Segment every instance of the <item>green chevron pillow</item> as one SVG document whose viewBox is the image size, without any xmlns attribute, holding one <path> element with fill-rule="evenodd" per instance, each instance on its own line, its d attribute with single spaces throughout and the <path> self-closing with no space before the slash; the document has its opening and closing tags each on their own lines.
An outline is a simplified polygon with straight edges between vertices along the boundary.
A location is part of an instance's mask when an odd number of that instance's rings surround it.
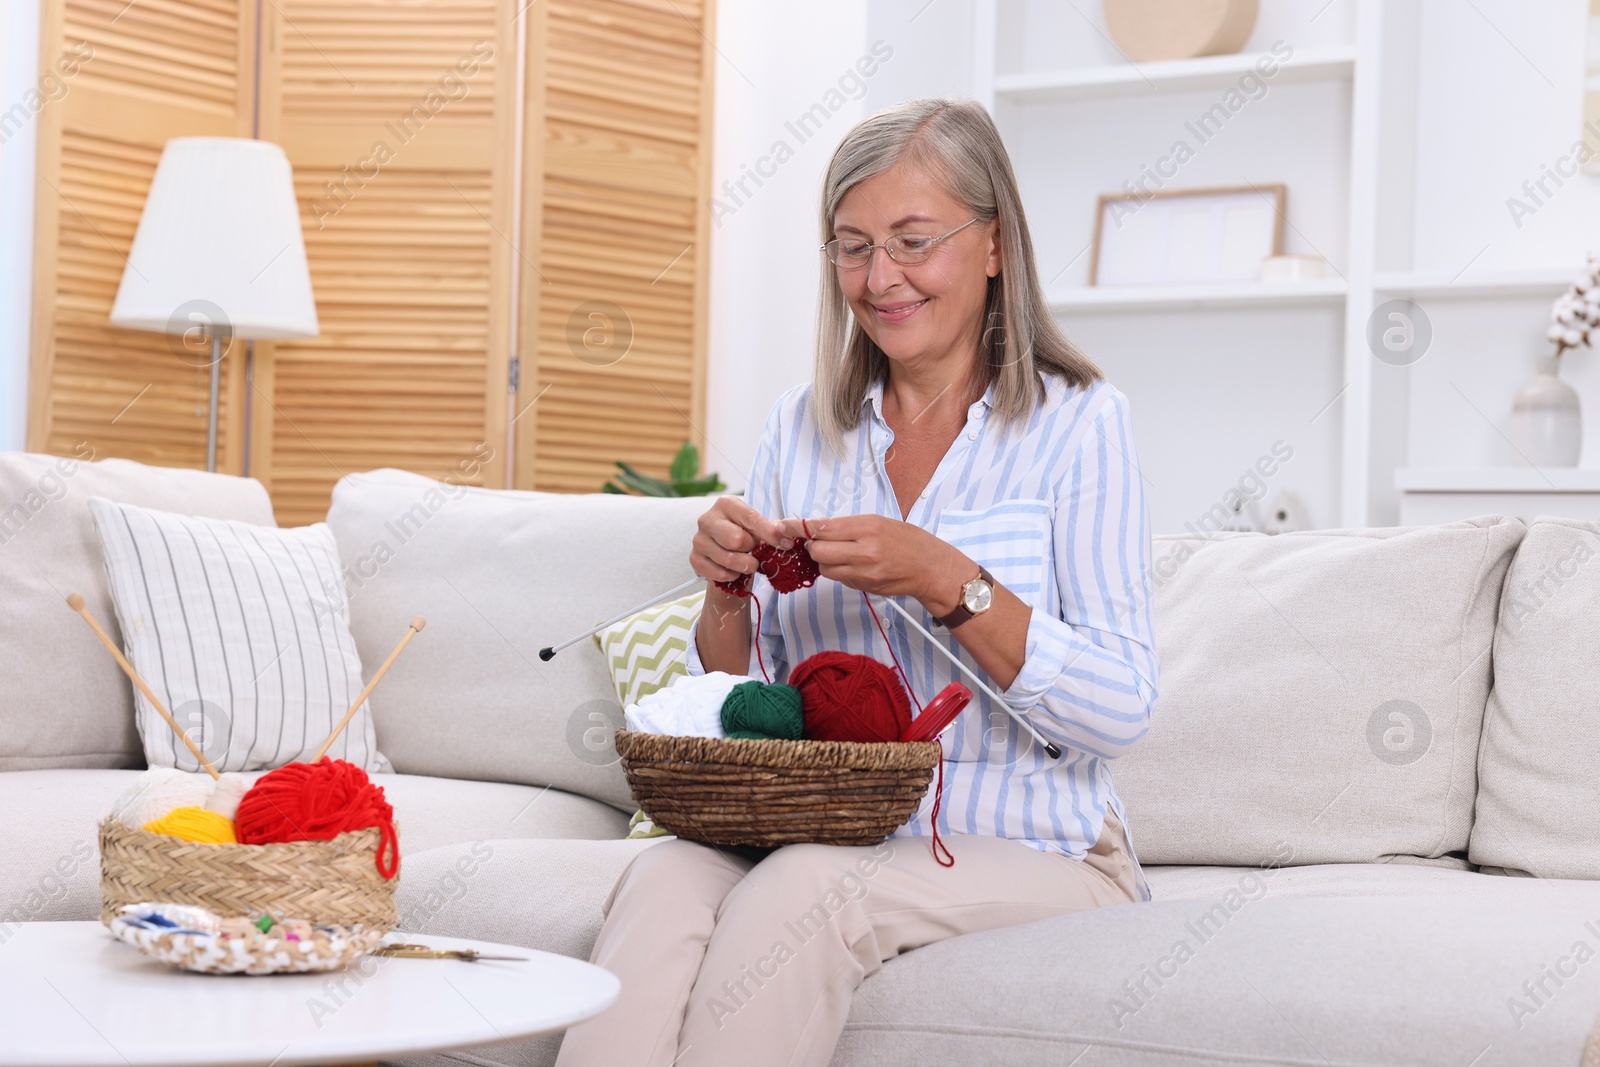
<svg viewBox="0 0 1600 1067">
<path fill-rule="evenodd" d="M 687 675 L 687 653 L 690 628 L 701 612 L 705 593 L 700 591 L 679 599 L 652 606 L 596 634 L 594 640 L 611 670 L 619 701 L 625 707 Z"/>
</svg>

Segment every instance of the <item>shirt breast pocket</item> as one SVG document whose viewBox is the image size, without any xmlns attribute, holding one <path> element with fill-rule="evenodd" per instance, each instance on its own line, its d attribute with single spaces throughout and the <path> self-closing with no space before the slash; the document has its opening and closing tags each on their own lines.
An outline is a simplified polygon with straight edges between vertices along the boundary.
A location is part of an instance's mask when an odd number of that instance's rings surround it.
<svg viewBox="0 0 1600 1067">
<path fill-rule="evenodd" d="M 999 583 L 1030 605 L 1047 610 L 1046 595 L 1049 586 L 1049 571 L 1053 564 L 1052 541 L 1052 506 L 1049 501 L 1034 499 L 1014 499 L 976 510 L 945 510 L 939 518 L 934 535 L 955 547 L 987 569 Z"/>
</svg>

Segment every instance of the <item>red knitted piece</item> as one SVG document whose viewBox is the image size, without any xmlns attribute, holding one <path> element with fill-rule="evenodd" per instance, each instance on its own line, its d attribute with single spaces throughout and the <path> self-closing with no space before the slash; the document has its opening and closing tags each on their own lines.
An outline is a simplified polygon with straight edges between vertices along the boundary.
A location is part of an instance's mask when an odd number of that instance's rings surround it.
<svg viewBox="0 0 1600 1067">
<path fill-rule="evenodd" d="M 795 540 L 792 549 L 782 550 L 764 542 L 758 544 L 752 551 L 758 562 L 758 572 L 766 576 L 776 592 L 783 594 L 811 586 L 821 574 L 818 566 L 805 549 L 806 538 Z M 727 581 L 716 581 L 715 585 L 726 592 L 741 597 L 753 597 L 751 574 L 741 574 L 738 578 Z M 760 600 L 753 600 L 756 611 L 754 643 L 759 666 L 766 681 L 772 681 L 761 656 L 760 643 L 761 613 Z"/>
<path fill-rule="evenodd" d="M 375 785 L 360 768 L 346 761 L 325 756 L 315 764 L 293 762 L 263 775 L 242 798 L 234 820 L 238 842 L 250 844 L 332 839 L 341 833 L 373 827 L 381 829 L 381 839 L 375 863 L 381 876 L 392 879 L 398 871 L 399 860 L 397 835 L 393 825 L 393 810 L 380 786 Z"/>
<path fill-rule="evenodd" d="M 820 575 L 819 568 L 804 547 L 806 539 L 797 539 L 792 549 L 782 550 L 762 541 L 752 551 L 758 562 L 758 572 L 766 576 L 777 593 L 788 593 L 811 586 Z M 733 580 L 716 582 L 717 586 L 726 592 L 740 596 L 751 596 L 751 575 L 744 574 Z"/>
<path fill-rule="evenodd" d="M 800 690 L 804 716 L 804 737 L 816 740 L 865 742 L 896 742 L 912 721 L 910 698 L 891 668 L 868 656 L 837 651 L 819 651 L 794 667 L 787 682 Z"/>
</svg>

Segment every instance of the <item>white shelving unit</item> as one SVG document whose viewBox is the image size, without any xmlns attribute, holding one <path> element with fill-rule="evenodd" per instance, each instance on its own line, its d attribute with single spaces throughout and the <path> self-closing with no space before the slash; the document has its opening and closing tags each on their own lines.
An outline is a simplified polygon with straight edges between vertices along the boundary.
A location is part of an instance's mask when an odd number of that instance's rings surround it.
<svg viewBox="0 0 1600 1067">
<path fill-rule="evenodd" d="M 1374 289 L 1388 298 L 1405 298 L 1415 300 L 1473 300 L 1523 297 L 1556 299 L 1580 272 L 1578 265 L 1568 268 L 1449 276 L 1424 272 L 1388 272 L 1375 275 Z"/>
<path fill-rule="evenodd" d="M 1023 103 L 1050 102 L 1120 95 L 1223 88 L 1233 84 L 1255 64 L 1258 58 L 1253 52 L 1173 61 L 997 75 L 991 91 L 994 97 Z M 1345 45 L 1305 50 L 1283 63 L 1273 79 L 1281 83 L 1352 78 L 1355 65 L 1355 50 Z"/>
<path fill-rule="evenodd" d="M 1475 92 L 1474 56 L 1454 57 L 1445 45 L 1481 31 L 1473 47 L 1519 47 L 1488 35 L 1522 8 L 1497 0 L 1466 16 L 1433 0 L 1263 0 L 1256 32 L 1240 54 L 1158 63 L 1121 62 L 1094 12 L 1035 0 L 974 0 L 973 95 L 989 107 L 1012 153 L 1044 275 L 1066 262 L 1050 285 L 1050 305 L 1072 332 L 1089 334 L 1094 351 L 1111 349 L 1126 377 L 1158 384 L 1159 412 L 1184 414 L 1168 402 L 1177 376 L 1218 405 L 1246 406 L 1227 386 L 1232 373 L 1263 405 L 1305 413 L 1304 452 L 1319 470 L 1297 469 L 1317 526 L 1367 526 L 1397 521 L 1402 491 L 1395 478 L 1421 443 L 1437 446 L 1418 420 L 1455 418 L 1437 398 L 1446 382 L 1471 398 L 1437 357 L 1421 377 L 1377 360 L 1367 344 L 1369 318 L 1383 303 L 1403 299 L 1420 303 L 1433 318 L 1439 345 L 1469 352 L 1484 305 L 1514 309 L 1516 345 L 1544 330 L 1529 302 L 1555 298 L 1582 268 L 1581 249 L 1563 250 L 1530 268 L 1499 269 L 1503 255 L 1466 256 L 1453 271 L 1428 266 L 1454 257 L 1440 251 L 1444 207 L 1436 197 L 1438 163 L 1418 156 L 1422 122 L 1444 139 L 1466 104 L 1427 95 L 1447 92 L 1418 73 L 1425 62 L 1459 62 L 1450 75 Z M 1090 287 L 1082 248 L 1096 196 L 1151 176 L 1161 132 L 1183 139 L 1186 122 L 1244 82 L 1273 45 L 1288 42 L 1293 54 L 1280 62 L 1260 105 L 1251 101 L 1194 164 L 1171 179 L 1169 188 L 1284 181 L 1289 186 L 1286 251 L 1320 254 L 1332 265 L 1329 279 L 1300 283 Z M 1186 474 L 1169 492 L 1187 492 L 1193 472 L 1227 470 L 1250 444 L 1236 428 L 1254 413 L 1231 410 L 1196 423 L 1195 441 L 1173 444 L 1174 427 L 1162 425 L 1167 457 Z M 1217 380 L 1207 381 L 1178 362 L 1130 376 L 1129 365 L 1186 358 L 1214 360 Z M 1509 182 L 1472 208 L 1486 219 L 1516 187 Z M 1511 391 L 1475 403 L 1491 419 L 1509 411 Z M 1277 349 L 1296 360 L 1290 376 L 1260 355 Z M 1487 456 L 1500 433 L 1479 423 L 1474 430 Z M 1486 131 L 1470 148 L 1479 155 L 1499 151 Z M 1561 37 L 1548 14 L 1540 15 L 1546 38 Z M 1507 51 L 1505 69 L 1536 62 Z M 1514 123 L 1501 122 L 1493 134 L 1520 137 Z M 1544 94 L 1530 75 L 1519 93 Z M 1537 177 L 1539 158 L 1529 158 L 1525 171 Z"/>
<path fill-rule="evenodd" d="M 1341 279 L 1319 279 L 1293 283 L 1232 283 L 1173 285 L 1082 287 L 1060 290 L 1049 298 L 1050 309 L 1059 313 L 1080 313 L 1200 309 L 1209 308 L 1276 308 L 1336 306 L 1344 300 L 1348 288 Z"/>
<path fill-rule="evenodd" d="M 1467 514 L 1512 514 L 1531 522 L 1537 515 L 1548 514 L 1600 522 L 1600 469 L 1522 467 L 1413 467 L 1396 469 L 1394 481 L 1401 498 L 1399 523 L 1407 526 L 1449 521 Z"/>
</svg>

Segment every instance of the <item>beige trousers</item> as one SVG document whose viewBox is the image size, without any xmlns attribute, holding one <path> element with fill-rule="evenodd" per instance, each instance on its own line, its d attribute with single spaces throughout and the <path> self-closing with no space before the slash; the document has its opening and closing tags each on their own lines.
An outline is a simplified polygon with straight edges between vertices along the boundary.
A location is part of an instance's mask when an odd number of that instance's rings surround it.
<svg viewBox="0 0 1600 1067">
<path fill-rule="evenodd" d="M 604 903 L 605 921 L 590 959 L 621 979 L 620 1000 L 605 1013 L 566 1031 L 557 1067 L 767 1067 L 826 1067 L 848 1016 L 854 989 L 899 953 L 957 935 L 1137 900 L 1135 865 L 1122 826 L 1108 807 L 1105 831 L 1085 859 L 1077 860 L 1002 838 L 973 835 L 941 836 L 956 860 L 952 868 L 935 863 L 928 838 L 891 839 L 876 846 L 791 845 L 770 851 L 720 849 L 678 839 L 650 847 L 633 858 Z"/>
</svg>

